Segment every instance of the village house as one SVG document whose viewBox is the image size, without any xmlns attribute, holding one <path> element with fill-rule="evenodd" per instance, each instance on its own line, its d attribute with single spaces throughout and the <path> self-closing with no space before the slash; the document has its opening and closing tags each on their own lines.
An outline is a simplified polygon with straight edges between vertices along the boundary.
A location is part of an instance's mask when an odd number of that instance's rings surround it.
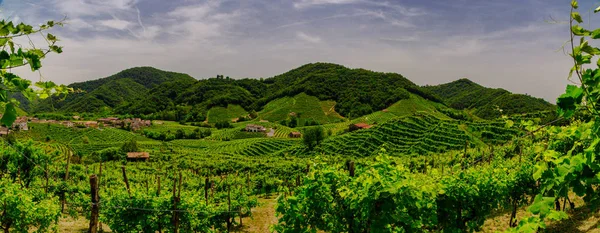
<svg viewBox="0 0 600 233">
<path fill-rule="evenodd" d="M 246 124 L 245 131 L 250 132 L 266 132 L 266 128 L 265 127 L 260 125 L 248 124 L 247 126 Z"/>
<path fill-rule="evenodd" d="M 291 132 L 289 135 L 290 138 L 299 138 L 303 135 L 299 132 Z"/>
<path fill-rule="evenodd" d="M 352 124 L 349 126 L 349 130 L 350 132 L 361 129 L 368 129 L 372 127 L 373 126 L 365 123 L 355 123 L 357 124 Z"/>
<path fill-rule="evenodd" d="M 74 123 L 70 121 L 63 121 L 61 124 L 66 127 L 70 127 L 68 128 L 74 127 Z"/>
<path fill-rule="evenodd" d="M 28 121 L 26 117 L 18 117 L 15 121 L 12 126 L 13 129 L 19 129 L 17 130 L 27 131 L 28 129 Z"/>
<path fill-rule="evenodd" d="M 8 128 L 6 127 L 0 127 L 0 136 L 4 136 L 9 134 L 10 132 Z"/>
<path fill-rule="evenodd" d="M 94 121 L 87 121 L 83 123 L 86 126 L 84 127 L 91 128 L 98 128 L 98 122 Z"/>
<path fill-rule="evenodd" d="M 150 157 L 149 153 L 147 152 L 131 152 L 127 153 L 127 160 L 130 161 L 147 161 Z"/>
<path fill-rule="evenodd" d="M 142 120 L 141 118 L 125 119 L 122 120 L 118 118 L 114 117 L 109 117 L 107 118 L 101 118 L 97 120 L 98 122 L 102 123 L 106 127 L 124 128 L 128 126 L 131 130 L 135 131 L 139 130 L 143 127 L 151 126 L 151 121 L 149 120 Z"/>
</svg>

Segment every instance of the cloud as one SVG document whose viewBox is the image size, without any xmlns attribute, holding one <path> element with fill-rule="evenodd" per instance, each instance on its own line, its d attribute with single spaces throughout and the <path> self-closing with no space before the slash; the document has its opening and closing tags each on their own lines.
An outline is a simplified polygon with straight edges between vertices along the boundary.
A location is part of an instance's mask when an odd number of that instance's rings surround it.
<svg viewBox="0 0 600 233">
<path fill-rule="evenodd" d="M 319 43 L 323 40 L 319 37 L 315 36 L 311 36 L 303 32 L 297 32 L 297 38 L 298 38 L 304 41 L 312 43 Z"/>
<path fill-rule="evenodd" d="M 110 19 L 108 20 L 101 20 L 99 21 L 99 25 L 110 28 L 120 30 L 125 30 L 132 25 L 132 23 L 128 21 L 117 19 Z"/>
<path fill-rule="evenodd" d="M 390 37 L 386 37 L 378 38 L 383 41 L 396 42 L 412 42 L 419 41 L 419 37 L 417 36 L 402 36 L 400 37 L 393 37 L 395 38 Z"/>
<path fill-rule="evenodd" d="M 359 2 L 361 0 L 302 0 L 298 1 L 293 4 L 295 8 L 300 9 L 301 9 L 309 7 L 321 5 L 338 4 L 346 4 Z"/>
<path fill-rule="evenodd" d="M 552 100 L 564 90 L 565 78 L 569 68 L 569 59 L 554 51 L 561 46 L 568 28 L 563 25 L 548 25 L 543 22 L 544 15 L 568 15 L 568 9 L 562 9 L 557 0 L 542 4 L 538 0 L 510 1 L 499 3 L 476 2 L 477 7 L 469 7 L 470 1 L 443 2 L 439 1 L 353 0 L 192 0 L 108 0 L 104 1 L 82 0 L 60 0 L 30 1 L 33 5 L 20 0 L 3 2 L 0 15 L 16 17 L 33 24 L 69 15 L 69 25 L 50 31 L 61 39 L 60 44 L 65 47 L 63 55 L 51 54 L 43 63 L 42 73 L 46 79 L 65 84 L 104 77 L 134 66 L 154 66 L 161 69 L 187 73 L 197 78 L 206 78 L 220 73 L 234 78 L 253 77 L 270 77 L 307 63 L 320 61 L 337 63 L 354 68 L 364 68 L 377 71 L 399 73 L 419 84 L 438 84 L 466 76 L 484 85 L 530 94 Z M 31 79 L 39 78 L 38 74 L 22 68 L 21 73 Z"/>
</svg>

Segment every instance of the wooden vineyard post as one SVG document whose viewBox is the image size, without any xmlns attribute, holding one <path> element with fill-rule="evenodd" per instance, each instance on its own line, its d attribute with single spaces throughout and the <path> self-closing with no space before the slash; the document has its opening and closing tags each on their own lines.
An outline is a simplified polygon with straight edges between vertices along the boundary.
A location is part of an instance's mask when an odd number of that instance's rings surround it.
<svg viewBox="0 0 600 233">
<path fill-rule="evenodd" d="M 469 141 L 466 141 L 465 144 L 463 158 L 466 158 L 467 156 L 467 149 L 469 145 Z"/>
<path fill-rule="evenodd" d="M 353 213 L 350 212 L 349 220 L 348 224 L 348 232 L 350 233 L 354 233 L 354 217 Z M 355 175 L 355 166 L 354 161 L 348 161 L 347 164 L 347 169 L 348 167 L 350 177 L 354 177 Z"/>
<path fill-rule="evenodd" d="M 349 172 L 350 177 L 354 177 L 355 175 L 355 165 L 354 161 L 348 161 L 347 166 L 347 168 Z"/>
<path fill-rule="evenodd" d="M 287 189 L 286 191 L 287 183 L 287 178 L 286 178 L 283 183 L 282 185 L 284 188 L 284 197 L 287 198 L 288 194 Z"/>
<path fill-rule="evenodd" d="M 209 185 L 210 181 L 208 175 L 205 180 L 205 184 L 204 191 L 206 204 L 208 207 L 209 202 L 208 193 Z"/>
<path fill-rule="evenodd" d="M 99 167 L 98 181 L 99 185 L 100 186 L 102 174 L 103 167 L 103 163 L 102 159 L 101 159 Z"/>
<path fill-rule="evenodd" d="M 247 189 L 251 194 L 252 192 L 250 182 L 250 176 L 248 171 L 246 179 L 247 185 Z"/>
<path fill-rule="evenodd" d="M 495 147 L 491 146 L 491 152 L 489 160 L 489 162 L 490 164 L 493 159 L 495 155 L 494 154 L 494 148 Z"/>
<path fill-rule="evenodd" d="M 120 167 L 122 168 L 122 174 L 124 179 L 125 185 L 126 183 L 126 188 L 128 192 L 130 198 L 132 197 L 131 194 L 130 187 L 126 173 L 126 169 L 125 166 Z"/>
<path fill-rule="evenodd" d="M 518 144 L 517 144 L 519 148 L 519 163 L 521 163 L 521 159 L 523 150 L 522 143 L 521 145 L 520 141 L 517 141 Z"/>
<path fill-rule="evenodd" d="M 215 181 L 213 180 L 211 180 L 211 199 L 215 200 L 214 199 L 215 185 Z"/>
<path fill-rule="evenodd" d="M 177 184 L 178 182 L 176 177 L 173 183 L 172 195 L 173 199 L 173 217 L 172 221 L 174 226 L 174 232 L 177 233 L 178 231 L 178 219 L 177 204 L 179 201 L 177 195 Z"/>
<path fill-rule="evenodd" d="M 443 178 L 444 172 L 444 163 L 441 163 L 441 172 Z"/>
<path fill-rule="evenodd" d="M 160 175 L 157 175 L 157 187 L 158 185 L 157 190 L 157 196 L 160 196 L 161 186 L 161 180 Z"/>
<path fill-rule="evenodd" d="M 65 177 L 64 179 L 65 183 L 68 181 L 69 177 L 69 169 L 71 157 L 72 152 L 69 152 L 67 157 L 67 161 L 65 173 Z M 61 213 L 64 213 L 66 201 L 66 193 L 63 193 L 62 197 L 61 208 Z"/>
<path fill-rule="evenodd" d="M 96 233 L 98 232 L 98 228 L 99 220 L 98 221 L 99 213 L 99 208 L 98 203 L 99 205 L 98 184 L 98 178 L 95 174 L 91 176 L 90 176 L 91 198 L 91 204 L 92 204 L 90 221 L 89 228 L 89 232 L 92 233 Z"/>
<path fill-rule="evenodd" d="M 48 193 L 49 179 L 48 165 L 46 163 L 45 170 L 45 189 L 44 187 L 45 193 Z"/>
<path fill-rule="evenodd" d="M 239 216 L 240 226 L 243 226 L 243 219 L 242 212 L 242 208 L 240 205 L 238 212 L 239 210 Z"/>
<path fill-rule="evenodd" d="M 230 232 L 232 223 L 231 218 L 231 198 L 230 185 L 227 179 L 226 182 L 228 194 L 228 206 L 227 223 L 227 232 Z"/>
</svg>

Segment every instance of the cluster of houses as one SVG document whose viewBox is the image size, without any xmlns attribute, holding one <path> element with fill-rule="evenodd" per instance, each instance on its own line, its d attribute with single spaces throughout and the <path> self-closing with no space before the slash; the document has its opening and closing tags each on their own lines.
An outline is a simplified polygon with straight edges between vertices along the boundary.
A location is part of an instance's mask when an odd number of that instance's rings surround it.
<svg viewBox="0 0 600 233">
<path fill-rule="evenodd" d="M 245 131 L 248 132 L 259 132 L 263 133 L 266 132 L 266 128 L 264 126 L 252 124 L 248 124 L 247 126 L 246 124 Z"/>
<path fill-rule="evenodd" d="M 266 127 L 259 125 L 251 124 L 247 124 L 244 130 L 244 131 L 248 132 L 265 133 L 266 131 Z M 302 136 L 303 135 L 299 132 L 291 132 L 288 136 L 291 138 L 301 138 Z"/>
<path fill-rule="evenodd" d="M 11 130 L 20 130 L 25 131 L 29 130 L 27 122 L 29 122 L 28 121 L 27 117 L 18 117 L 12 125 L 11 127 L 7 127 L 3 126 L 0 127 L 0 135 L 5 135 L 9 134 Z M 2 117 L 1 113 L 0 116 L 1 117 Z"/>
<path fill-rule="evenodd" d="M 130 127 L 131 130 L 135 131 L 139 130 L 143 127 L 147 127 L 152 125 L 150 120 L 143 120 L 139 118 L 127 119 L 121 119 L 114 117 L 110 117 L 108 118 L 103 118 L 97 119 L 97 122 L 101 123 L 106 127 L 122 128 L 126 127 Z"/>
<path fill-rule="evenodd" d="M 139 130 L 143 127 L 151 126 L 152 122 L 149 120 L 143 120 L 139 118 L 127 119 L 120 119 L 115 117 L 103 118 L 97 119 L 97 121 L 64 121 L 41 119 L 33 117 L 28 117 L 22 116 L 17 118 L 11 127 L 0 126 L 0 135 L 6 135 L 13 131 L 17 130 L 21 131 L 25 131 L 29 130 L 28 122 L 34 123 L 49 124 L 59 124 L 70 128 L 74 127 L 95 128 L 99 128 L 101 124 L 105 127 L 110 127 L 119 128 L 130 127 L 130 129 L 135 131 Z M 73 119 L 78 120 L 81 118 L 77 116 L 74 116 Z M 0 113 L 0 117 L 2 116 Z"/>
</svg>

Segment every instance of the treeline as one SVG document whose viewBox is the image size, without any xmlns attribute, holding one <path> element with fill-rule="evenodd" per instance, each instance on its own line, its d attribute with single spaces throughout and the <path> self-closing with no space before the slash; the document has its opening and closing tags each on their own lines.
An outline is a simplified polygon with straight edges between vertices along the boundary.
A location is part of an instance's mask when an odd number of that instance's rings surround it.
<svg viewBox="0 0 600 233">
<path fill-rule="evenodd" d="M 324 63 L 308 64 L 275 77 L 264 79 L 249 79 L 213 78 L 197 81 L 186 75 L 162 71 L 148 67 L 141 67 L 126 70 L 107 78 L 69 85 L 81 91 L 67 96 L 64 100 L 53 98 L 44 102 L 36 111 L 87 112 L 121 114 L 131 114 L 147 119 L 156 119 L 193 122 L 200 122 L 205 120 L 209 109 L 216 106 L 225 107 L 230 104 L 239 105 L 248 112 L 259 111 L 270 101 L 287 96 L 294 96 L 303 92 L 320 99 L 336 101 L 336 111 L 346 117 L 354 118 L 381 110 L 400 100 L 409 98 L 411 92 L 433 101 L 441 101 L 427 90 L 418 86 L 399 74 L 375 72 L 362 69 L 350 69 L 340 65 Z"/>
<path fill-rule="evenodd" d="M 206 137 L 211 136 L 212 132 L 210 129 L 202 128 L 197 128 L 190 132 L 186 132 L 180 129 L 179 129 L 174 132 L 171 131 L 159 132 L 148 130 L 143 130 L 143 135 L 149 138 L 162 141 L 171 141 L 177 139 L 201 139 Z"/>
<path fill-rule="evenodd" d="M 425 86 L 424 88 L 442 99 L 444 103 L 451 107 L 459 110 L 468 109 L 474 110 L 473 114 L 481 118 L 488 119 L 498 118 L 502 115 L 508 115 L 528 113 L 542 111 L 553 111 L 556 107 L 541 98 L 532 97 L 528 95 L 518 94 L 514 94 L 506 90 L 484 87 L 467 79 L 460 79 L 450 83 L 433 86 Z"/>
</svg>

